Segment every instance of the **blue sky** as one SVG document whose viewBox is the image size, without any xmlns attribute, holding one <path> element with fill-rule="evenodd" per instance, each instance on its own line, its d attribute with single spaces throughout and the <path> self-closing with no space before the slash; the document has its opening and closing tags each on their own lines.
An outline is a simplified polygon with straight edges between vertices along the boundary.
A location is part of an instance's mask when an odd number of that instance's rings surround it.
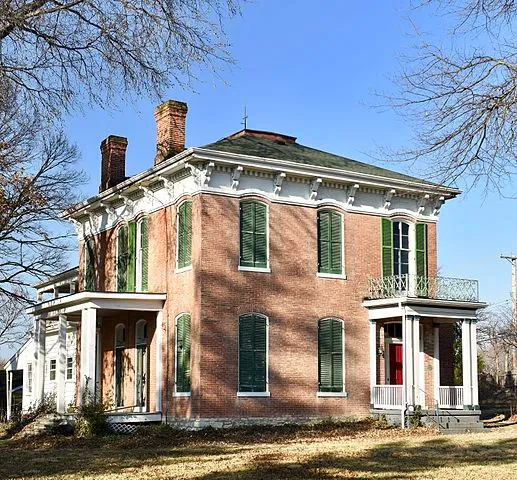
<svg viewBox="0 0 517 480">
<path fill-rule="evenodd" d="M 399 59 L 414 43 L 411 16 L 424 31 L 439 35 L 443 30 L 444 19 L 429 12 L 409 12 L 407 1 L 316 2 L 305 0 L 256 0 L 243 5 L 242 16 L 228 22 L 226 29 L 236 65 L 223 69 L 218 79 L 209 71 L 202 71 L 193 91 L 174 89 L 163 96 L 188 102 L 186 146 L 201 146 L 240 130 L 244 105 L 248 105 L 248 128 L 277 131 L 298 137 L 299 143 L 364 161 L 377 163 L 378 147 L 397 147 L 410 145 L 411 136 L 404 119 L 390 112 L 370 107 L 380 102 L 373 92 L 393 89 L 390 80 L 399 68 Z M 438 258 L 441 275 L 479 279 L 482 300 L 496 303 L 509 298 L 511 274 L 509 263 L 499 258 L 500 254 L 515 251 L 516 227 L 509 214 L 517 204 L 517 200 L 506 200 L 479 189 L 466 193 L 443 207 L 438 228 Z M 119 104 L 119 111 L 87 110 L 66 120 L 67 132 L 82 152 L 81 166 L 91 179 L 84 187 L 84 195 L 89 196 L 98 191 L 100 164 L 99 143 L 109 134 L 128 136 L 127 175 L 135 174 L 152 165 L 155 148 L 155 130 L 153 110 L 160 100 L 143 98 L 129 105 Z M 402 164 L 388 164 L 388 168 L 418 174 Z"/>
</svg>

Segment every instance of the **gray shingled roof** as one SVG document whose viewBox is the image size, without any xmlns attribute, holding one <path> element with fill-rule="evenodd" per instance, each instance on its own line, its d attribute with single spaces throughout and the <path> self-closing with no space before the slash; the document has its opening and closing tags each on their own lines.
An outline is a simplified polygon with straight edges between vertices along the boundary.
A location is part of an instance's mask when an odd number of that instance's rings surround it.
<svg viewBox="0 0 517 480">
<path fill-rule="evenodd" d="M 286 137 L 278 134 L 276 139 L 272 138 L 265 138 L 259 135 L 262 132 L 254 131 L 250 132 L 242 131 L 228 137 L 207 145 L 201 148 L 231 153 L 249 155 L 258 157 L 288 161 L 308 165 L 313 165 L 341 170 L 380 176 L 393 179 L 412 181 L 437 186 L 437 184 L 425 180 L 344 157 L 305 146 L 294 142 L 294 137 Z M 265 131 L 266 137 L 275 135 Z M 292 141 L 282 141 L 283 137 Z"/>
</svg>

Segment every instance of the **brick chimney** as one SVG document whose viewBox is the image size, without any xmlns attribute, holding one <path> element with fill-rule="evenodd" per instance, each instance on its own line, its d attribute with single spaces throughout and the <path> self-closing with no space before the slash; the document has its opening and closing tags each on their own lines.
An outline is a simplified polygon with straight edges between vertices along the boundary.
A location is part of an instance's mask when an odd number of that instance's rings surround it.
<svg viewBox="0 0 517 480">
<path fill-rule="evenodd" d="M 102 141 L 100 147 L 102 159 L 101 164 L 101 183 L 99 187 L 99 192 L 102 192 L 120 183 L 126 179 L 125 172 L 125 155 L 128 142 L 127 138 L 113 135 L 109 135 L 106 139 Z"/>
<path fill-rule="evenodd" d="M 179 153 L 185 149 L 185 123 L 188 107 L 186 103 L 173 100 L 168 100 L 157 107 L 154 112 L 157 130 L 157 152 L 155 158 L 155 165 L 166 159 Z"/>
</svg>

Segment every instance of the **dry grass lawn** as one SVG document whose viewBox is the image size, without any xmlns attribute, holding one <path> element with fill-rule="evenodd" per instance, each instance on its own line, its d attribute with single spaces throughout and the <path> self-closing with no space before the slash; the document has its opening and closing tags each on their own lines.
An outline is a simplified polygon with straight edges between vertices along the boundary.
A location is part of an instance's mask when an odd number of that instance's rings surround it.
<svg viewBox="0 0 517 480">
<path fill-rule="evenodd" d="M 332 479 L 336 478 L 389 479 L 401 478 L 499 480 L 517 478 L 517 424 L 491 429 L 486 433 L 451 436 L 442 436 L 428 430 L 420 429 L 415 431 L 377 428 L 369 421 L 349 425 L 334 426 L 290 427 L 271 430 L 263 428 L 217 432 L 178 433 L 167 429 L 157 429 L 133 436 L 84 439 L 49 437 L 37 439 L 0 440 L 0 479 L 133 479 L 217 479 L 226 480 L 249 479 Z"/>
</svg>

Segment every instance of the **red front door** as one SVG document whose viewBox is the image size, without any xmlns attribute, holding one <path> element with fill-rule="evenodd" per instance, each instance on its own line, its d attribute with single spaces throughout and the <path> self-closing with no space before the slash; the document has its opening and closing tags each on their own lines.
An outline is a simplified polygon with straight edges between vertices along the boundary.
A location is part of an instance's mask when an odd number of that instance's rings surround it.
<svg viewBox="0 0 517 480">
<path fill-rule="evenodd" d="M 389 344 L 390 373 L 390 384 L 395 385 L 402 385 L 403 381 L 403 348 L 402 344 Z"/>
</svg>

